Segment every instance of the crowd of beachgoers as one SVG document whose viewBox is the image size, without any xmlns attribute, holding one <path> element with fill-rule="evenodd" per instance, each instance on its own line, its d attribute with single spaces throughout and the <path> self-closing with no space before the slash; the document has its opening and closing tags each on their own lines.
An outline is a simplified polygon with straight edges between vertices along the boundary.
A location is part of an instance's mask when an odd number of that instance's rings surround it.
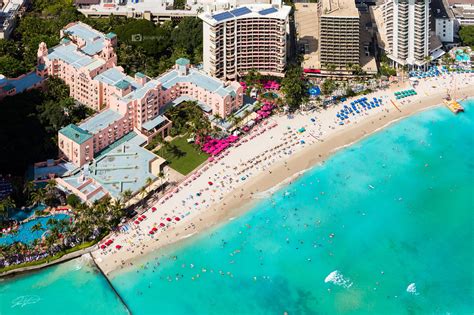
<svg viewBox="0 0 474 315">
<path fill-rule="evenodd" d="M 467 94 L 455 96 L 459 98 L 473 96 L 474 73 L 456 73 L 422 79 L 414 88 L 407 82 L 392 85 L 389 89 L 372 93 L 363 97 L 356 97 L 324 110 L 318 109 L 291 115 L 283 114 L 271 116 L 252 128 L 248 133 L 229 145 L 228 149 L 208 161 L 206 165 L 187 177 L 158 200 L 151 198 L 153 202 L 144 213 L 121 226 L 120 231 L 103 240 L 93 254 L 96 261 L 106 273 L 133 263 L 132 260 L 155 249 L 188 237 L 199 231 L 201 226 L 209 226 L 221 220 L 219 213 L 226 210 L 228 200 L 243 200 L 245 188 L 251 180 L 270 174 L 277 165 L 283 171 L 295 174 L 297 170 L 291 170 L 287 160 L 308 148 L 323 143 L 331 136 L 339 134 L 344 135 L 349 139 L 354 129 L 366 122 L 374 123 L 392 115 L 394 120 L 402 116 L 404 111 L 408 112 L 410 107 L 418 106 L 419 110 L 439 104 L 453 86 L 457 92 Z M 417 94 L 395 101 L 394 92 L 415 88 Z M 206 213 L 216 213 L 216 221 L 206 225 L 202 222 Z M 321 152 L 321 157 L 329 152 Z"/>
</svg>

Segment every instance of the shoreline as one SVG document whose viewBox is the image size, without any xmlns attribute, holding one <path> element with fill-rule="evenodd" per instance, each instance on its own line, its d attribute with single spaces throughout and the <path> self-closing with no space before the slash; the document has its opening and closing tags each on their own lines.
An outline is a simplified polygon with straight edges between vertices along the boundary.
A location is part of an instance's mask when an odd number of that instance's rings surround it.
<svg viewBox="0 0 474 315">
<path fill-rule="evenodd" d="M 267 169 L 248 179 L 240 190 L 240 196 L 235 195 L 236 189 L 225 194 L 224 198 L 209 207 L 186 220 L 187 224 L 179 224 L 159 233 L 159 239 L 147 239 L 143 241 L 143 249 L 136 252 L 117 252 L 110 256 L 102 257 L 100 250 L 91 253 L 96 263 L 100 266 L 106 276 L 113 276 L 117 273 L 139 263 L 160 250 L 168 249 L 171 245 L 176 246 L 186 243 L 204 231 L 215 228 L 249 211 L 255 203 L 294 181 L 317 164 L 323 163 L 335 153 L 382 130 L 399 121 L 415 114 L 437 107 L 443 106 L 442 102 L 446 94 L 441 92 L 427 96 L 421 96 L 420 100 L 401 106 L 401 110 L 385 110 L 355 122 L 322 138 L 320 142 L 311 144 L 290 156 L 277 161 Z M 469 85 L 459 89 L 458 94 L 467 99 L 474 96 L 474 85 Z M 453 115 L 447 108 L 446 115 Z M 387 99 L 385 107 L 391 106 Z"/>
</svg>

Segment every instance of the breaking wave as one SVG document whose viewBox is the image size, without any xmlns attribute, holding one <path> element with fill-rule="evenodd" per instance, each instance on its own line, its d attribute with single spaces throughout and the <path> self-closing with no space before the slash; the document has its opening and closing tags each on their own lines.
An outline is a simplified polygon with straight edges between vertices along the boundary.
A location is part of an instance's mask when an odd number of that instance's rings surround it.
<svg viewBox="0 0 474 315">
<path fill-rule="evenodd" d="M 325 283 L 327 283 L 329 282 L 347 289 L 348 288 L 349 288 L 353 285 L 353 281 L 352 283 L 349 278 L 345 278 L 342 273 L 341 273 L 337 270 L 336 270 L 332 272 L 325 278 Z"/>
<path fill-rule="evenodd" d="M 410 283 L 412 284 L 409 284 L 406 290 L 407 292 L 412 294 L 415 295 L 419 295 L 419 293 L 417 291 L 416 284 L 414 283 Z"/>
</svg>

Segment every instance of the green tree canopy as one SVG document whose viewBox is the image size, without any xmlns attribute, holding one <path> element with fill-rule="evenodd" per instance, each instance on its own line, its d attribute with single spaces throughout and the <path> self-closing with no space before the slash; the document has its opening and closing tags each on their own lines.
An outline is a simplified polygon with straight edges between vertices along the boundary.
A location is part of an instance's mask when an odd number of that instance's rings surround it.
<svg viewBox="0 0 474 315">
<path fill-rule="evenodd" d="M 462 25 L 459 31 L 459 36 L 463 45 L 468 46 L 469 46 L 474 49 L 474 25 Z"/>
<path fill-rule="evenodd" d="M 307 102 L 309 98 L 308 89 L 306 82 L 303 78 L 303 72 L 300 66 L 293 66 L 287 70 L 285 77 L 282 81 L 282 85 L 281 90 L 285 96 L 285 101 L 288 106 L 290 111 L 293 112 L 299 109 L 301 105 Z"/>
</svg>

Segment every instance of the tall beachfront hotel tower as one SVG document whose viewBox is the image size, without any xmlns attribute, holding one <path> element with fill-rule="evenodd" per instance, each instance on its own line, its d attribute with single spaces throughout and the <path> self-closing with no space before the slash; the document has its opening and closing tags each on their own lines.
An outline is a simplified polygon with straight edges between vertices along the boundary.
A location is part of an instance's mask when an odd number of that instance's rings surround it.
<svg viewBox="0 0 474 315">
<path fill-rule="evenodd" d="M 376 9 L 380 12 L 375 14 L 380 33 L 383 48 L 395 66 L 402 66 L 421 67 L 427 63 L 426 57 L 429 56 L 430 32 L 430 11 L 429 13 L 430 0 L 384 0 L 382 4 Z"/>
<path fill-rule="evenodd" d="M 286 63 L 289 32 L 289 14 L 292 8 L 279 3 L 270 5 L 260 4 L 243 6 L 232 10 L 201 14 L 199 17 L 203 20 L 203 66 L 206 73 L 212 76 L 226 80 L 234 80 L 239 76 L 243 75 L 253 68 L 265 75 L 283 76 Z"/>
<path fill-rule="evenodd" d="M 360 46 L 359 13 L 353 0 L 320 0 L 318 3 L 319 29 L 320 49 L 319 47 L 321 67 L 326 68 L 331 64 L 339 68 L 345 68 L 350 64 L 359 65 L 360 61 L 360 57 L 359 46 Z"/>
</svg>

